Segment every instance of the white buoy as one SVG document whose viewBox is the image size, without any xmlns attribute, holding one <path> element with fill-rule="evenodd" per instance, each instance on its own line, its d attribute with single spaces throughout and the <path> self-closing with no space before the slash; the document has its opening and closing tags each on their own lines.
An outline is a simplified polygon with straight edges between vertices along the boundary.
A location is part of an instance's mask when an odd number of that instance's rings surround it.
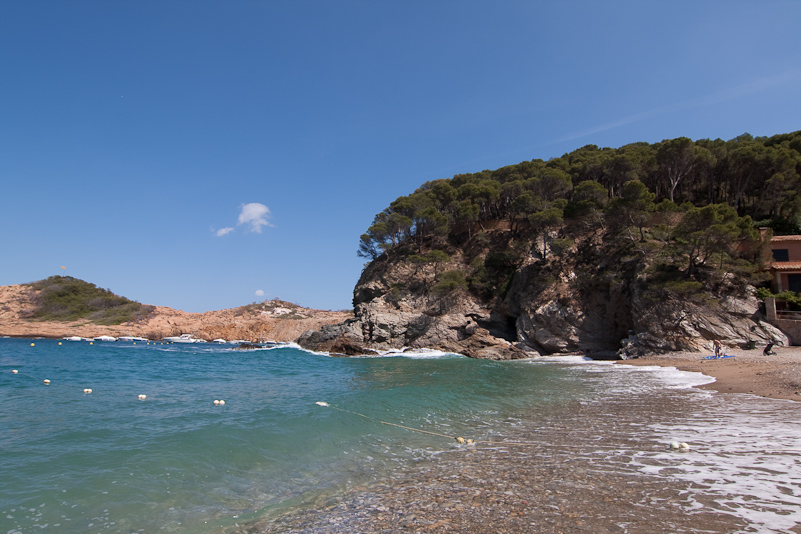
<svg viewBox="0 0 801 534">
<path fill-rule="evenodd" d="M 92 389 L 88 388 L 86 388 L 82 391 L 86 394 L 88 394 L 92 393 Z"/>
<path fill-rule="evenodd" d="M 219 405 L 225 405 L 225 401 L 223 400 L 219 400 Z"/>
<path fill-rule="evenodd" d="M 686 451 L 690 450 L 690 445 L 684 442 L 681 442 L 679 446 L 681 450 Z"/>
<path fill-rule="evenodd" d="M 675 441 L 670 443 L 669 448 L 673 450 L 678 450 L 680 447 L 680 443 Z"/>
<path fill-rule="evenodd" d="M 139 400 L 144 400 L 148 397 L 144 394 L 139 394 L 138 397 Z"/>
<path fill-rule="evenodd" d="M 44 379 L 43 383 L 46 385 L 49 385 L 50 384 L 50 380 L 48 379 Z"/>
<path fill-rule="evenodd" d="M 214 405 L 218 405 L 220 404 L 220 400 L 215 399 L 213 402 Z"/>
<path fill-rule="evenodd" d="M 321 401 L 317 401 L 316 404 L 320 406 L 327 407 L 329 406 L 329 404 L 325 402 Z"/>
<path fill-rule="evenodd" d="M 18 370 L 17 369 L 13 369 L 11 372 L 13 373 L 11 374 L 17 374 L 18 372 Z"/>
</svg>

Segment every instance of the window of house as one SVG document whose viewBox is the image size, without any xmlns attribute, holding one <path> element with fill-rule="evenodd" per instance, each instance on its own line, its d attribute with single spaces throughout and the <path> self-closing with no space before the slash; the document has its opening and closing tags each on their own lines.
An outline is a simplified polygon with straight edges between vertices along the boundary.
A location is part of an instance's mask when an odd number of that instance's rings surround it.
<svg viewBox="0 0 801 534">
<path fill-rule="evenodd" d="M 789 253 L 788 249 L 772 249 L 773 259 L 775 261 L 789 261 Z"/>
<path fill-rule="evenodd" d="M 788 290 L 796 292 L 801 292 L 801 274 L 788 274 Z"/>
</svg>

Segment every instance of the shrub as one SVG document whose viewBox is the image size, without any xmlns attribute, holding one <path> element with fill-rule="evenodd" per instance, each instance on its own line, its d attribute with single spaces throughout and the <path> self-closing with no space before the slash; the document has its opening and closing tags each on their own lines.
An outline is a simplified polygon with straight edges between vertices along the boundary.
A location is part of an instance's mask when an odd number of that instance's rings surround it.
<svg viewBox="0 0 801 534">
<path fill-rule="evenodd" d="M 449 294 L 461 290 L 466 292 L 468 285 L 464 275 L 461 271 L 455 270 L 451 271 L 447 271 L 441 274 L 437 283 L 432 288 L 432 292 L 442 295 Z"/>
<path fill-rule="evenodd" d="M 34 300 L 35 308 L 31 315 L 32 319 L 58 321 L 72 321 L 80 319 L 87 319 L 99 324 L 110 325 L 137 320 L 149 314 L 154 308 L 116 295 L 106 289 L 101 289 L 90 283 L 72 277 L 54 276 L 30 285 L 38 293 Z"/>
<path fill-rule="evenodd" d="M 551 245 L 551 250 L 555 256 L 559 256 L 563 255 L 567 251 L 574 245 L 574 240 L 567 238 L 557 238 L 552 240 Z"/>
<path fill-rule="evenodd" d="M 772 293 L 769 289 L 762 287 L 764 288 L 757 288 L 755 293 L 757 297 L 764 300 L 765 298 L 772 297 L 777 300 L 784 301 L 788 304 L 789 309 L 798 311 L 801 310 L 801 295 L 797 292 L 786 290 L 776 294 Z"/>
</svg>

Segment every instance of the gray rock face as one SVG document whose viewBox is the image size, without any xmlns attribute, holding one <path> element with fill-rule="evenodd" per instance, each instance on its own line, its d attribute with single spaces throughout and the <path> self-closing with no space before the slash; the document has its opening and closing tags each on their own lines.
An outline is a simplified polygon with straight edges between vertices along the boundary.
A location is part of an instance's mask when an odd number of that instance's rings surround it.
<svg viewBox="0 0 801 534">
<path fill-rule="evenodd" d="M 375 353 L 363 340 L 360 321 L 352 319 L 343 323 L 332 325 L 327 325 L 318 330 L 310 330 L 303 333 L 296 341 L 300 346 L 313 350 L 351 356 Z"/>
<path fill-rule="evenodd" d="M 712 340 L 718 340 L 725 346 L 745 346 L 751 341 L 763 344 L 770 342 L 785 346 L 790 344 L 786 335 L 775 327 L 767 323 L 759 312 L 759 302 L 753 294 L 740 298 L 728 297 L 704 307 L 687 304 L 680 306 L 663 306 L 649 313 L 644 312 L 634 324 L 637 334 L 633 334 L 622 340 L 622 347 L 620 353 L 622 357 L 634 357 L 650 352 L 685 351 L 710 351 Z"/>
<path fill-rule="evenodd" d="M 364 354 L 374 354 L 378 351 L 407 348 L 429 348 L 458 353 L 472 357 L 502 360 L 524 358 L 532 355 L 509 340 L 489 332 L 493 327 L 492 311 L 465 295 L 437 296 L 430 291 L 437 273 L 403 263 L 389 264 L 378 261 L 368 267 L 354 290 L 355 320 L 304 333 L 297 341 L 302 347 L 314 350 L 350 354 L 354 351 Z M 403 291 L 392 291 L 399 287 L 405 287 Z"/>
<path fill-rule="evenodd" d="M 654 352 L 711 350 L 711 342 L 716 339 L 726 346 L 745 345 L 750 341 L 790 344 L 786 335 L 764 321 L 758 312 L 760 302 L 750 294 L 743 297 L 730 296 L 701 305 L 673 299 L 657 300 L 643 293 L 635 275 L 592 279 L 563 265 L 557 276 L 544 277 L 542 265 L 534 258 L 517 269 L 504 299 L 485 304 L 465 292 L 442 296 L 431 291 L 437 273 L 408 263 L 379 260 L 368 266 L 354 291 L 356 319 L 303 334 L 297 343 L 306 348 L 343 354 L 373 354 L 377 351 L 406 348 L 431 348 L 463 354 L 471 357 L 504 360 L 530 357 L 544 354 L 581 352 L 595 358 L 631 358 Z M 447 268 L 468 272 L 469 268 L 456 254 Z"/>
</svg>

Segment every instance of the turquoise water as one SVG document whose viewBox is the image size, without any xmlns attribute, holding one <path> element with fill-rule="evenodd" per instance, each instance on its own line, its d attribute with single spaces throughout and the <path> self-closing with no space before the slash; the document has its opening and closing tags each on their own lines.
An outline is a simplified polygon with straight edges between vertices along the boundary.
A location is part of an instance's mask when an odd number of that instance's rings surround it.
<svg viewBox="0 0 801 534">
<path fill-rule="evenodd" d="M 801 498 L 793 488 L 801 487 L 801 404 L 738 396 L 715 395 L 687 387 L 710 381 L 701 375 L 667 369 L 600 364 L 578 358 L 511 362 L 483 361 L 428 351 L 380 358 L 334 358 L 289 347 L 250 351 L 233 350 L 225 345 L 163 345 L 45 340 L 0 339 L 0 390 L 4 404 L 0 416 L 0 533 L 178 532 L 191 534 L 228 533 L 251 521 L 317 506 L 395 475 L 413 472 L 414 465 L 468 452 L 453 439 L 458 436 L 495 443 L 538 434 L 536 429 L 556 429 L 540 439 L 565 440 L 540 444 L 541 451 L 568 446 L 572 456 L 590 459 L 599 474 L 627 472 L 635 485 L 640 476 L 661 477 L 686 486 L 690 513 L 711 507 L 754 527 L 746 532 L 783 532 L 801 523 Z M 692 442 L 692 454 L 674 455 L 662 446 L 674 440 Z M 621 465 L 621 445 L 603 446 L 614 435 L 616 443 L 636 444 Z M 590 423 L 582 419 L 582 406 L 603 415 Z"/>
<path fill-rule="evenodd" d="M 521 417 L 528 406 L 562 402 L 570 393 L 554 367 L 513 366 L 433 353 L 418 357 L 332 358 L 289 347 L 245 352 L 218 345 L 154 345 L 123 343 L 1 339 L 0 344 L 0 385 L 4 397 L 0 423 L 0 532 L 29 532 L 34 527 L 60 532 L 221 532 L 241 519 L 278 508 L 287 507 L 378 478 L 403 463 L 456 446 L 452 439 L 381 424 L 379 420 L 451 436 L 485 438 Z M 319 400 L 341 410 L 316 405 Z M 225 400 L 225 406 L 215 406 L 213 400 Z"/>
</svg>

